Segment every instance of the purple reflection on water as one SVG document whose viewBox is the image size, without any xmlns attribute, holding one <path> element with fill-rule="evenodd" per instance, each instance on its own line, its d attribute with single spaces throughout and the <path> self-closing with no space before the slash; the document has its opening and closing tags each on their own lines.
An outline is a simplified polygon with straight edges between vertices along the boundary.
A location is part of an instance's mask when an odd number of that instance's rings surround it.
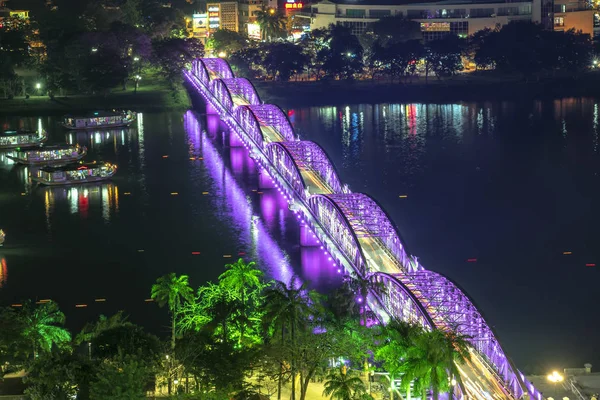
<svg viewBox="0 0 600 400">
<path fill-rule="evenodd" d="M 245 147 L 231 147 L 230 149 L 231 167 L 234 174 L 238 177 L 243 176 L 241 175 L 252 176 L 257 175 L 256 165 L 254 161 L 248 156 L 248 152 Z"/>
<path fill-rule="evenodd" d="M 301 257 L 302 275 L 313 283 L 319 286 L 328 286 L 341 283 L 341 275 L 337 273 L 337 269 L 328 259 L 328 258 L 319 247 L 301 247 Z"/>
<path fill-rule="evenodd" d="M 259 264 L 272 278 L 286 282 L 290 280 L 294 273 L 289 262 L 289 256 L 283 252 L 270 235 L 259 217 L 255 216 L 251 201 L 241 188 L 231 173 L 226 167 L 221 156 L 209 138 L 205 135 L 201 135 L 204 161 L 208 171 L 214 180 L 216 191 L 213 196 L 216 200 L 216 205 L 222 213 L 230 216 L 235 224 L 234 229 L 239 232 L 239 239 L 246 249 L 248 257 L 257 260 Z M 192 112 L 187 112 L 184 117 L 186 121 L 186 127 L 200 129 L 198 122 L 188 121 L 197 119 Z M 194 135 L 195 131 L 187 131 L 188 135 Z"/>
<path fill-rule="evenodd" d="M 207 123 L 207 129 L 208 133 L 212 136 L 216 135 L 219 131 L 220 123 L 220 119 L 218 115 L 216 114 L 208 114 L 206 115 Z M 207 107 L 209 107 L 208 104 Z"/>
<path fill-rule="evenodd" d="M 275 190 L 270 190 L 264 190 L 260 196 L 260 202 L 261 214 L 266 225 L 269 229 L 273 229 L 275 224 L 275 219 L 277 212 L 277 198 L 282 196 Z"/>
</svg>

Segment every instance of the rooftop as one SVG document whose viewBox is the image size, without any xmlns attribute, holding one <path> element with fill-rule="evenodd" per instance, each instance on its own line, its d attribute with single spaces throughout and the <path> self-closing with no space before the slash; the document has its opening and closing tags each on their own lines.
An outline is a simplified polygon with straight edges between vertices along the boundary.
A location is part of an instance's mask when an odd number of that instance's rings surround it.
<svg viewBox="0 0 600 400">
<path fill-rule="evenodd" d="M 411 0 L 324 0 L 318 3 L 314 3 L 315 5 L 322 4 L 332 4 L 355 5 L 365 6 L 384 5 L 394 6 L 407 5 L 412 5 L 417 6 L 422 4 L 432 5 L 430 4 L 449 5 L 472 4 L 515 3 L 509 0 L 417 0 L 419 1 Z M 521 2 L 529 2 L 532 0 L 521 0 Z"/>
</svg>

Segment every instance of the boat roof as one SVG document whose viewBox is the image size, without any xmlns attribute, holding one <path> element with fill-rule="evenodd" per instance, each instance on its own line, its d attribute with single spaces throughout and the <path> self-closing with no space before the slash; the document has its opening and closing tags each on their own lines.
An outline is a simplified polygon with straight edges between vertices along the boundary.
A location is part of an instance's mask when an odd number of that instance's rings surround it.
<svg viewBox="0 0 600 400">
<path fill-rule="evenodd" d="M 89 163 L 78 163 L 60 167 L 46 167 L 39 169 L 45 172 L 58 172 L 63 171 L 63 172 L 80 170 L 93 169 L 99 168 L 108 164 L 104 162 L 91 162 Z"/>
<path fill-rule="evenodd" d="M 69 149 L 75 149 L 77 145 L 52 145 L 48 146 L 44 145 L 45 146 L 41 146 L 22 150 L 21 152 L 26 152 L 43 151 L 47 151 Z"/>
<path fill-rule="evenodd" d="M 77 119 L 82 118 L 92 118 L 101 117 L 120 116 L 127 112 L 126 110 L 113 110 L 109 111 L 103 110 L 96 110 L 98 111 L 94 111 L 83 114 L 78 115 L 68 114 L 65 115 L 64 118 L 73 118 Z"/>
<path fill-rule="evenodd" d="M 14 136 L 32 134 L 39 134 L 35 131 L 29 130 L 5 130 L 7 131 L 3 131 L 2 134 L 4 136 Z"/>
</svg>

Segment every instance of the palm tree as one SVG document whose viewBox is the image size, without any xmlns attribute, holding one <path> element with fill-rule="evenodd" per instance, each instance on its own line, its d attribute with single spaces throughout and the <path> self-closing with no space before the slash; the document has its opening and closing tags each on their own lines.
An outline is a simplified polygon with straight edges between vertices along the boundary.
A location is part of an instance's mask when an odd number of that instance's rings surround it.
<svg viewBox="0 0 600 400">
<path fill-rule="evenodd" d="M 172 327 L 171 348 L 175 349 L 175 343 L 176 315 L 183 302 L 188 302 L 193 300 L 193 290 L 189 285 L 189 277 L 186 275 L 182 275 L 178 277 L 175 273 L 171 273 L 159 278 L 158 278 L 156 283 L 152 286 L 151 293 L 151 298 L 157 301 L 158 305 L 161 307 L 168 305 L 171 316 Z"/>
<path fill-rule="evenodd" d="M 267 40 L 271 41 L 273 37 L 280 36 L 285 32 L 285 16 L 273 8 L 267 8 L 264 6 L 256 13 L 257 21 L 261 29 L 261 36 L 262 40 Z"/>
<path fill-rule="evenodd" d="M 19 313 L 19 320 L 23 325 L 22 335 L 31 346 L 33 357 L 37 358 L 39 351 L 50 352 L 53 345 L 61 346 L 71 341 L 71 335 L 66 329 L 62 327 L 65 321 L 65 316 L 59 309 L 58 305 L 51 301 L 37 305 L 27 302 Z"/>
<path fill-rule="evenodd" d="M 124 311 L 118 311 L 117 313 L 109 317 L 100 314 L 98 321 L 86 324 L 81 331 L 75 338 L 74 343 L 78 345 L 84 342 L 89 342 L 100 334 L 102 332 L 117 327 L 131 324 L 128 320 L 128 316 L 124 314 Z"/>
<path fill-rule="evenodd" d="M 367 328 L 368 310 L 368 298 L 369 294 L 374 294 L 377 296 L 381 296 L 385 294 L 386 290 L 385 286 L 382 282 L 377 280 L 375 274 L 366 272 L 362 275 L 357 274 L 353 272 L 353 273 L 345 278 L 345 282 L 352 292 L 356 293 L 360 296 L 358 300 L 361 304 L 361 318 L 363 326 Z M 368 374 L 368 361 L 365 357 L 363 364 L 365 374 Z"/>
<path fill-rule="evenodd" d="M 364 382 L 358 376 L 354 375 L 352 371 L 347 372 L 345 366 L 341 366 L 340 368 L 331 370 L 327 376 L 324 386 L 323 396 L 327 396 L 332 399 L 341 400 L 354 400 L 363 397 L 366 393 Z"/>
<path fill-rule="evenodd" d="M 375 359 L 382 362 L 385 369 L 390 375 L 390 383 L 394 382 L 396 378 L 404 371 L 404 362 L 410 349 L 414 344 L 424 333 L 423 328 L 417 325 L 410 324 L 406 322 L 394 319 L 390 321 L 383 331 L 383 339 L 379 340 L 379 345 L 375 352 Z M 403 379 L 402 383 L 409 383 L 406 387 L 401 388 L 405 390 L 410 390 L 410 379 L 406 382 Z M 393 400 L 393 384 L 392 386 L 391 397 Z"/>
<path fill-rule="evenodd" d="M 293 277 L 288 285 L 280 281 L 275 281 L 272 286 L 265 290 L 265 313 L 263 319 L 265 327 L 267 331 L 280 331 L 282 345 L 286 340 L 286 334 L 288 334 L 291 348 L 294 348 L 297 332 L 301 329 L 306 326 L 306 322 L 310 316 L 316 314 L 315 304 L 318 304 L 317 300 L 318 294 L 312 290 L 308 290 L 305 283 L 298 285 L 298 277 Z M 295 379 L 296 369 L 294 357 L 292 357 L 290 364 L 292 379 L 292 395 L 291 399 L 295 400 Z M 282 377 L 284 366 L 282 362 L 280 375 L 279 376 L 278 389 L 278 400 L 281 400 L 281 393 Z"/>
<path fill-rule="evenodd" d="M 247 311 L 248 291 L 255 293 L 262 289 L 262 282 L 263 272 L 255 268 L 256 262 L 245 263 L 241 257 L 235 264 L 225 264 L 227 269 L 219 278 L 220 284 L 225 288 L 234 292 L 241 302 L 241 321 L 247 321 Z M 239 338 L 239 343 L 241 343 L 244 337 L 246 323 L 242 323 Z"/>
<path fill-rule="evenodd" d="M 413 344 L 408 350 L 402 367 L 404 374 L 401 387 L 405 389 L 409 386 L 411 381 L 415 381 L 424 398 L 428 390 L 432 391 L 434 400 L 439 399 L 439 394 L 452 390 L 452 380 L 461 385 L 460 374 L 456 365 L 470 359 L 469 346 L 466 337 L 452 332 L 445 332 L 438 329 L 426 332 L 414 338 Z"/>
</svg>

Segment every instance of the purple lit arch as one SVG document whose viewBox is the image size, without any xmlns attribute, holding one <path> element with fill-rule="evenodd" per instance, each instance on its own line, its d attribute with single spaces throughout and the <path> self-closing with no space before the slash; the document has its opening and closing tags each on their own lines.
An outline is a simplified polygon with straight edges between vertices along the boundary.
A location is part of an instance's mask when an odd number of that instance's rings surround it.
<svg viewBox="0 0 600 400">
<path fill-rule="evenodd" d="M 260 100 L 254 86 L 245 78 L 235 78 L 231 79 L 216 79 L 210 82 L 209 87 L 223 107 L 233 114 L 235 106 L 251 104 L 249 105 L 259 104 Z"/>
<path fill-rule="evenodd" d="M 279 135 L 283 138 L 283 141 L 294 141 L 296 140 L 293 128 L 289 120 L 280 107 L 270 104 L 254 104 L 247 107 L 252 111 L 259 124 L 270 127 L 276 130 Z"/>
<path fill-rule="evenodd" d="M 271 162 L 275 164 L 284 177 L 300 197 L 306 202 L 311 194 L 333 193 L 343 193 L 343 188 L 337 172 L 334 166 L 325 151 L 317 144 L 311 141 L 296 141 L 294 142 L 274 142 L 267 145 L 266 150 L 267 155 Z M 317 179 L 322 186 L 316 188 L 307 181 L 309 175 L 312 175 L 313 179 Z"/>
<path fill-rule="evenodd" d="M 248 136 L 250 136 L 257 146 L 262 149 L 264 148 L 264 139 L 259 122 L 249 106 L 240 106 L 236 108 L 234 116 L 236 121 L 240 124 Z"/>
<path fill-rule="evenodd" d="M 221 58 L 201 58 L 197 60 L 199 60 L 205 67 L 211 80 L 218 79 L 230 79 L 235 77 L 235 76 L 228 62 Z"/>
</svg>

